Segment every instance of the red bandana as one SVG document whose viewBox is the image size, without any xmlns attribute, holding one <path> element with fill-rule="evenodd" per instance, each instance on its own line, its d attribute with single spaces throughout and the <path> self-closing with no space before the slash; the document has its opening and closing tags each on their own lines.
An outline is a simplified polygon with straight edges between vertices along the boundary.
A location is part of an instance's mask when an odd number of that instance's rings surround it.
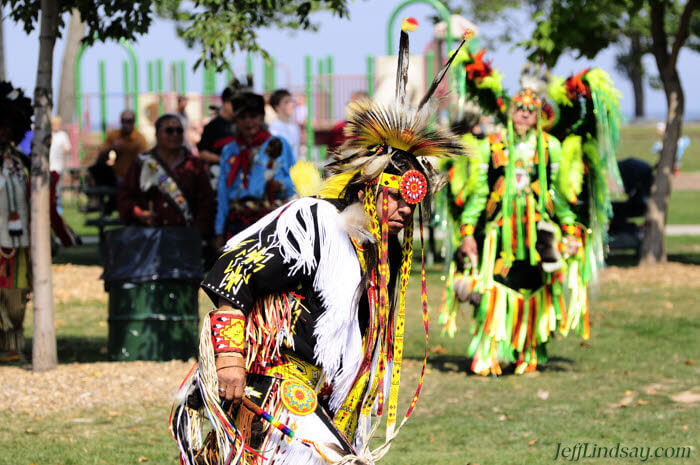
<svg viewBox="0 0 700 465">
<path fill-rule="evenodd" d="M 239 147 L 239 152 L 236 156 L 229 159 L 229 163 L 231 163 L 231 169 L 227 178 L 227 186 L 231 187 L 240 170 L 243 174 L 243 186 L 247 189 L 249 184 L 248 177 L 251 161 L 251 157 L 250 148 L 260 146 L 271 137 L 270 133 L 262 129 L 249 141 L 244 140 L 242 136 L 238 135 L 234 139 Z"/>
</svg>

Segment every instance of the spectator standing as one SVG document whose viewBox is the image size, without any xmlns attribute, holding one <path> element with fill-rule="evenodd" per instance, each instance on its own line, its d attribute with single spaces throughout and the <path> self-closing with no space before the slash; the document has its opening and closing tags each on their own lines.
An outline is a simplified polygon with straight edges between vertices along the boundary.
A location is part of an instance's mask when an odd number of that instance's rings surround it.
<svg viewBox="0 0 700 465">
<path fill-rule="evenodd" d="M 165 114 L 156 120 L 156 146 L 151 150 L 138 156 L 130 168 L 118 191 L 118 207 L 121 220 L 126 224 L 140 224 L 148 226 L 191 226 L 199 231 L 203 239 L 211 237 L 214 212 L 214 198 L 204 162 L 192 155 L 183 145 L 183 128 L 178 116 L 174 114 Z"/>
<path fill-rule="evenodd" d="M 100 149 L 96 162 L 88 168 L 91 179 L 91 184 L 98 187 L 111 187 L 115 188 L 128 171 L 134 159 L 141 153 L 147 150 L 147 144 L 144 137 L 135 127 L 135 113 L 130 110 L 124 110 L 120 116 L 121 127 L 108 133 Z M 106 206 L 106 213 L 110 213 L 117 207 L 112 199 Z M 93 210 L 97 208 L 97 200 L 93 198 L 88 210 Z"/>
<path fill-rule="evenodd" d="M 224 147 L 221 158 L 221 174 L 218 185 L 217 194 L 218 203 L 215 224 L 216 244 L 222 246 L 225 239 L 239 232 L 295 195 L 295 190 L 288 170 L 296 163 L 291 148 L 284 138 L 272 135 L 264 129 L 264 100 L 262 96 L 247 91 L 235 96 L 234 103 L 236 110 L 235 124 L 239 132 L 232 142 Z"/>
<path fill-rule="evenodd" d="M 299 126 L 294 119 L 295 113 L 295 102 L 289 91 L 285 89 L 278 89 L 270 96 L 270 104 L 278 117 L 269 124 L 270 133 L 275 136 L 280 136 L 286 140 L 291 146 L 295 158 L 298 162 L 300 158 L 300 146 L 301 132 Z"/>
<path fill-rule="evenodd" d="M 56 183 L 56 188 L 58 208 L 60 214 L 62 210 L 62 199 L 61 195 L 62 185 L 62 180 L 65 163 L 71 149 L 71 144 L 67 133 L 61 129 L 61 118 L 58 116 L 54 116 L 51 121 L 52 129 L 52 136 L 49 159 L 50 171 L 55 171 L 58 175 Z"/>
<path fill-rule="evenodd" d="M 207 163 L 208 168 L 211 179 L 212 186 L 216 189 L 219 171 L 219 164 L 223 147 L 227 144 L 232 141 L 235 133 L 234 112 L 234 108 L 232 102 L 234 91 L 231 87 L 227 87 L 222 93 L 221 97 L 222 103 L 217 115 L 210 122 L 205 125 L 199 142 L 197 146 L 200 158 Z"/>
<path fill-rule="evenodd" d="M 682 136 L 678 138 L 676 156 L 674 162 L 674 174 L 680 171 L 683 154 L 690 144 L 690 140 L 688 136 Z M 656 141 L 652 147 L 652 152 L 660 156 L 661 154 L 666 127 L 665 123 L 659 122 L 657 125 L 657 133 L 660 139 L 659 141 Z"/>
<path fill-rule="evenodd" d="M 107 165 L 112 167 L 117 183 L 125 176 L 137 155 L 147 150 L 147 144 L 144 137 L 135 127 L 135 113 L 130 110 L 126 110 L 121 113 L 120 118 L 121 128 L 108 132 L 99 154 L 99 158 L 106 159 Z M 109 154 L 113 151 L 114 155 Z"/>
</svg>

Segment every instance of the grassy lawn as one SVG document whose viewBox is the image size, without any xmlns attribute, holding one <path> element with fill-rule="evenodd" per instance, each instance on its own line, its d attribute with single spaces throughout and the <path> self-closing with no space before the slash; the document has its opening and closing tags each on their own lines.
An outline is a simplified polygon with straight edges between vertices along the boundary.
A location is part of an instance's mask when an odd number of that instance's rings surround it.
<svg viewBox="0 0 700 465">
<path fill-rule="evenodd" d="M 674 190 L 671 194 L 667 219 L 667 224 L 700 224 L 700 190 L 690 191 L 686 191 Z"/>
<path fill-rule="evenodd" d="M 86 226 L 85 223 L 88 218 L 96 219 L 98 216 L 98 212 L 83 213 L 79 209 L 83 204 L 71 199 L 71 201 L 64 204 L 62 215 L 64 219 L 71 227 L 77 233 L 82 236 L 98 236 L 98 231 L 97 227 L 91 226 Z M 111 217 L 118 218 L 118 213 L 114 212 Z"/>
<path fill-rule="evenodd" d="M 642 159 L 654 164 L 658 161 L 658 156 L 651 152 L 651 148 L 658 139 L 655 125 L 625 125 L 621 131 L 621 141 L 617 157 L 619 159 L 633 157 Z M 681 171 L 686 172 L 695 172 L 700 171 L 700 123 L 686 123 L 683 128 L 683 134 L 689 137 L 691 142 L 683 157 Z"/>
<path fill-rule="evenodd" d="M 390 465 L 423 463 L 458 464 L 551 464 L 559 443 L 563 447 L 581 443 L 609 447 L 619 444 L 629 447 L 694 447 L 691 460 L 658 460 L 662 463 L 698 463 L 698 390 L 700 374 L 696 361 L 700 350 L 700 312 L 696 304 L 700 291 L 700 280 L 685 282 L 682 274 L 662 283 L 643 270 L 609 268 L 592 294 L 592 338 L 585 342 L 575 337 L 554 340 L 548 345 L 551 361 L 537 373 L 521 376 L 506 376 L 496 379 L 467 375 L 465 351 L 469 339 L 470 311 L 466 307 L 460 320 L 461 330 L 453 340 L 442 335 L 436 321 L 442 289 L 442 272 L 437 268 L 428 271 L 431 318 L 429 366 L 424 388 L 415 413 L 381 463 Z M 140 382 L 136 379 L 123 404 L 104 400 L 101 406 L 91 409 L 67 408 L 54 415 L 40 415 L 42 402 L 51 402 L 51 393 L 37 401 L 36 411 L 10 412 L 0 428 L 0 465 L 177 463 L 175 446 L 167 431 L 170 399 L 176 384 L 162 386 L 163 396 L 158 402 L 140 400 Z M 89 297 L 60 302 L 55 309 L 60 363 L 88 363 L 106 361 L 107 313 L 104 293 Z M 404 374 L 402 380 L 403 412 L 415 388 L 423 355 L 424 339 L 419 309 L 419 281 L 416 275 L 409 286 Z M 668 238 L 671 257 L 700 256 L 700 237 Z M 661 275 L 691 270 L 698 277 L 697 269 L 673 264 L 656 271 Z M 32 337 L 32 317 L 28 311 L 25 335 Z M 202 297 L 199 311 L 206 312 L 210 304 Z M 595 463 L 619 463 L 602 459 Z"/>
</svg>

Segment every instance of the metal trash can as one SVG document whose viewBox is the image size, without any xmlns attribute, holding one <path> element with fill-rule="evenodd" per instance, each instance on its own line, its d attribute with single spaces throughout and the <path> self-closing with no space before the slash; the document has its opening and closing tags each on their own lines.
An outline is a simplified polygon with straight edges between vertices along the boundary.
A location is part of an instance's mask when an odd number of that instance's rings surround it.
<svg viewBox="0 0 700 465">
<path fill-rule="evenodd" d="M 108 352 L 110 359 L 119 361 L 187 359 L 196 355 L 198 339 L 198 289 L 202 278 L 201 257 L 201 241 L 198 231 L 187 228 L 170 227 L 156 228 L 128 226 L 124 228 L 112 230 L 106 233 L 105 267 L 103 277 L 106 289 L 109 293 L 109 325 Z"/>
</svg>

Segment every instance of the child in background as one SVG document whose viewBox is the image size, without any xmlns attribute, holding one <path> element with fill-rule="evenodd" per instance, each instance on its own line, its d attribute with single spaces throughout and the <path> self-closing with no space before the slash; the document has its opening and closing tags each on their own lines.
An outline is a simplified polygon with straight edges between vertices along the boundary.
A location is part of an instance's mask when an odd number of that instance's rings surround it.
<svg viewBox="0 0 700 465">
<path fill-rule="evenodd" d="M 295 159 L 299 161 L 300 145 L 300 129 L 294 119 L 295 107 L 294 100 L 288 90 L 284 89 L 277 89 L 270 97 L 269 102 L 278 118 L 269 124 L 269 128 L 272 135 L 281 136 L 291 145 Z"/>
</svg>

